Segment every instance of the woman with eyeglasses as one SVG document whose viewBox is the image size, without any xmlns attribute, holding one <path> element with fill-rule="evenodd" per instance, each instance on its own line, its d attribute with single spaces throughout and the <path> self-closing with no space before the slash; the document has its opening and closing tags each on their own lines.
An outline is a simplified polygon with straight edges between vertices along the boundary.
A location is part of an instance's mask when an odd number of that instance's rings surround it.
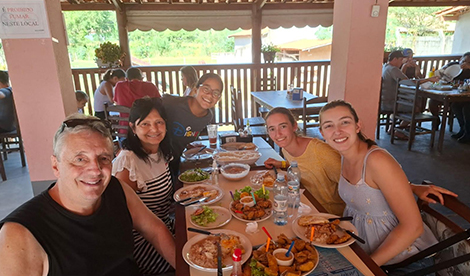
<svg viewBox="0 0 470 276">
<path fill-rule="evenodd" d="M 188 144 L 194 141 L 199 137 L 200 133 L 213 119 L 213 114 L 212 110 L 220 99 L 223 91 L 223 82 L 219 75 L 212 73 L 205 73 L 198 81 L 196 85 L 196 94 L 192 97 L 181 97 L 167 96 L 163 98 L 163 102 L 168 118 L 168 126 L 174 160 L 171 163 L 172 173 L 176 174 L 178 170 L 180 156 Z"/>
<path fill-rule="evenodd" d="M 170 217 L 170 207 L 173 188 L 169 167 L 171 155 L 167 132 L 166 115 L 160 98 L 152 98 L 147 97 L 134 101 L 130 111 L 127 139 L 123 141 L 123 149 L 113 162 L 112 173 L 116 178 L 130 186 L 137 194 L 148 208 L 166 224 L 170 231 L 174 234 L 174 222 Z M 134 230 L 134 256 L 142 274 L 147 275 L 156 275 L 167 271 L 172 267 L 165 260 L 143 236 Z"/>
</svg>

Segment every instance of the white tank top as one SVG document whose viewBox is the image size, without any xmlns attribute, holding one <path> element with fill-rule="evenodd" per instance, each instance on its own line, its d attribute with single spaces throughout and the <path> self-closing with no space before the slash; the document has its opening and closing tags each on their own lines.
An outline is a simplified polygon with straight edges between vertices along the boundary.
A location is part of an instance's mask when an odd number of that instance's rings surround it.
<svg viewBox="0 0 470 276">
<path fill-rule="evenodd" d="M 100 90 L 103 84 L 104 86 L 105 81 L 104 80 L 96 90 L 94 94 L 94 111 L 97 112 L 103 112 L 104 110 L 104 105 L 106 102 L 109 103 L 112 101 L 108 98 L 107 94 L 102 94 L 100 91 Z"/>
</svg>

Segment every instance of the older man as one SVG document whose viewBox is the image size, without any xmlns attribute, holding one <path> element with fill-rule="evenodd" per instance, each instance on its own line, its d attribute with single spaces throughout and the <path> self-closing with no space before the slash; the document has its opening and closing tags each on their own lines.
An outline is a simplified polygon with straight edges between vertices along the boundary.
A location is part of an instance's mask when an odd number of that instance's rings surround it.
<svg viewBox="0 0 470 276">
<path fill-rule="evenodd" d="M 457 102 L 452 104 L 452 110 L 456 116 L 460 127 L 460 129 L 458 133 L 452 135 L 451 137 L 458 140 L 458 142 L 463 143 L 470 143 L 470 103 L 466 102 Z M 466 79 L 470 79 L 470 52 L 466 52 L 461 58 L 459 62 L 461 70 L 457 76 L 452 80 L 457 81 L 462 81 Z"/>
<path fill-rule="evenodd" d="M 111 176 L 111 169 L 113 154 L 113 146 L 111 137 L 107 128 L 98 118 L 76 114 L 64 121 L 54 138 L 53 145 L 52 168 L 57 179 L 48 189 L 21 206 L 0 222 L 0 275 L 141 275 L 133 257 L 134 246 L 132 232 L 133 227 L 153 244 L 160 254 L 174 267 L 175 263 L 175 248 L 174 239 L 161 220 L 148 210 L 135 193 L 128 185 L 121 185 L 117 179 Z"/>
</svg>

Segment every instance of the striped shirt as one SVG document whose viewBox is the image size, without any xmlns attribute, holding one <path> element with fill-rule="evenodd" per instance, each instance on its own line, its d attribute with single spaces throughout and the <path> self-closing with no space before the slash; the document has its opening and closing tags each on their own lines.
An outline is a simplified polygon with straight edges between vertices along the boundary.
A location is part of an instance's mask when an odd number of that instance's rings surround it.
<svg viewBox="0 0 470 276">
<path fill-rule="evenodd" d="M 129 170 L 129 179 L 137 183 L 138 191 L 136 193 L 148 208 L 165 223 L 171 232 L 174 233 L 174 221 L 169 217 L 171 200 L 173 192 L 173 187 L 168 164 L 163 157 L 159 158 L 158 154 L 153 154 L 149 155 L 149 164 L 139 158 L 131 151 L 123 149 L 113 162 L 113 175 L 125 169 Z M 134 241 L 135 245 L 134 252 L 134 256 L 139 266 L 141 272 L 145 275 L 154 275 L 162 273 L 168 270 L 171 266 L 155 249 L 141 234 L 134 230 Z"/>
</svg>

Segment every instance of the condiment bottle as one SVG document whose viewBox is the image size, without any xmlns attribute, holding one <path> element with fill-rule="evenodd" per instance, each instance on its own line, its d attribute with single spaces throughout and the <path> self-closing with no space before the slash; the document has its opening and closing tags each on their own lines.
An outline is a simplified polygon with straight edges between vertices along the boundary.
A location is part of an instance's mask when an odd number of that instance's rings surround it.
<svg viewBox="0 0 470 276">
<path fill-rule="evenodd" d="M 219 184 L 219 171 L 217 163 L 215 159 L 213 160 L 212 169 L 211 177 L 212 183 L 213 185 L 218 186 Z"/>
<path fill-rule="evenodd" d="M 232 271 L 230 275 L 233 276 L 243 276 L 242 268 L 241 263 L 242 257 L 242 253 L 240 248 L 236 248 L 233 253 L 232 257 L 233 263 L 233 267 Z"/>
</svg>

